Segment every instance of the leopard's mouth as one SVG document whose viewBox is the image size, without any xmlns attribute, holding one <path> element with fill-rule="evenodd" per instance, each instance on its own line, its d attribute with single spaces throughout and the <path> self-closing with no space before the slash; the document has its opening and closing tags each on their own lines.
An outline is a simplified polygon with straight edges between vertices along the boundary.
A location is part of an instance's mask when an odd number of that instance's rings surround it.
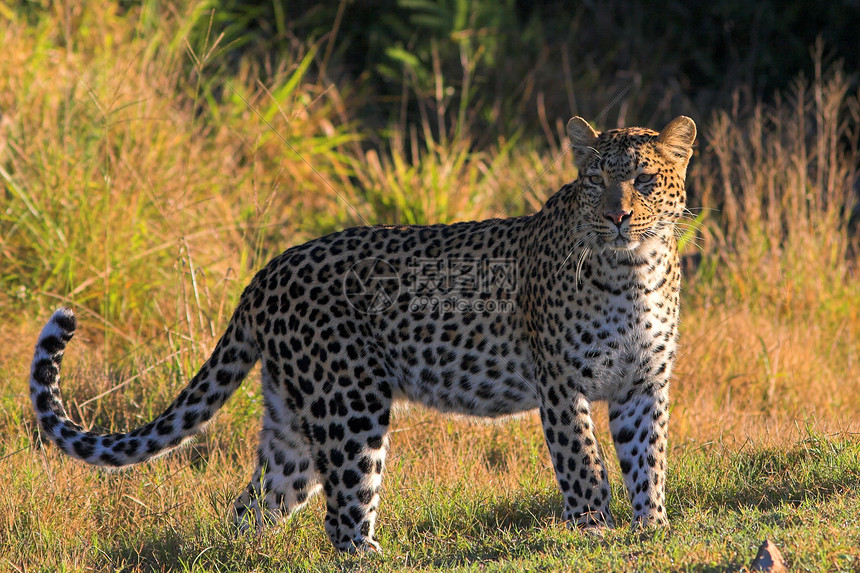
<svg viewBox="0 0 860 573">
<path fill-rule="evenodd" d="M 605 247 L 617 251 L 622 251 L 635 249 L 640 243 L 640 241 L 632 237 L 621 229 L 614 230 L 605 234 Z"/>
<path fill-rule="evenodd" d="M 618 251 L 630 251 L 636 249 L 640 244 L 641 241 L 619 235 L 614 239 L 608 242 L 608 246 L 611 250 Z"/>
</svg>

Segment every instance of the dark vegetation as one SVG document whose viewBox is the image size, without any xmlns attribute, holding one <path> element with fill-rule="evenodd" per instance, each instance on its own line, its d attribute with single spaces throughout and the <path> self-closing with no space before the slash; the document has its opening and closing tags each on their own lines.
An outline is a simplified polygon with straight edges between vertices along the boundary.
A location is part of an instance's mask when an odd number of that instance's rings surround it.
<svg viewBox="0 0 860 573">
<path fill-rule="evenodd" d="M 860 52 L 856 48 L 856 31 L 860 26 L 860 6 L 853 0 L 789 0 L 686 2 L 679 0 L 609 0 L 604 2 L 452 0 L 372 0 L 364 2 L 342 2 L 225 0 L 216 3 L 211 29 L 204 20 L 192 31 L 191 43 L 196 46 L 223 34 L 220 49 L 229 54 L 226 63 L 251 58 L 272 67 L 306 45 L 319 45 L 316 73 L 339 86 L 352 85 L 370 94 L 358 115 L 375 127 L 417 120 L 420 104 L 443 110 L 451 120 L 464 120 L 486 139 L 523 131 L 529 136 L 541 135 L 541 122 L 574 112 L 608 126 L 635 124 L 657 125 L 681 113 L 704 119 L 714 110 L 729 108 L 737 97 L 772 104 L 777 93 L 788 88 L 800 74 L 809 79 L 815 75 L 813 49 L 819 43 L 823 67 L 842 61 L 846 70 L 860 70 Z"/>
</svg>

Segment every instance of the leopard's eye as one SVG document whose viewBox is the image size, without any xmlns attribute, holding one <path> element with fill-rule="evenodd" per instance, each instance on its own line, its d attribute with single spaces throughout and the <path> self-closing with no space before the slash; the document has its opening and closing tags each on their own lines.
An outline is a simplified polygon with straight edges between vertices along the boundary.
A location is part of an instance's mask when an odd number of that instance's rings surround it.
<svg viewBox="0 0 860 573">
<path fill-rule="evenodd" d="M 604 179 L 603 175 L 588 175 L 587 178 L 588 182 L 594 185 L 603 185 L 604 183 Z"/>
<path fill-rule="evenodd" d="M 647 184 L 652 182 L 655 178 L 655 174 L 651 173 L 642 173 L 637 176 L 635 180 L 636 184 Z"/>
</svg>

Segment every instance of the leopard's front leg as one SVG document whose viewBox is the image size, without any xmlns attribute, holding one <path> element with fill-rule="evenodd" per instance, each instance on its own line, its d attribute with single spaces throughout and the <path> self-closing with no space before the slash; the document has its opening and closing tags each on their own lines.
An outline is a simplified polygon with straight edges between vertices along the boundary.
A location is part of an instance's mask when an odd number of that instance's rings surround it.
<svg viewBox="0 0 860 573">
<path fill-rule="evenodd" d="M 665 490 L 667 459 L 668 389 L 666 385 L 651 393 L 627 394 L 609 403 L 610 427 L 624 480 L 633 509 L 632 527 L 657 526 L 667 526 L 668 522 L 665 506 Z"/>
<path fill-rule="evenodd" d="M 583 394 L 555 384 L 548 384 L 540 394 L 540 411 L 546 440 L 560 489 L 564 499 L 564 518 L 570 525 L 588 528 L 614 527 L 614 522 L 609 509 L 610 491 L 606 470 L 600 455 L 595 438 L 589 403 Z"/>
</svg>

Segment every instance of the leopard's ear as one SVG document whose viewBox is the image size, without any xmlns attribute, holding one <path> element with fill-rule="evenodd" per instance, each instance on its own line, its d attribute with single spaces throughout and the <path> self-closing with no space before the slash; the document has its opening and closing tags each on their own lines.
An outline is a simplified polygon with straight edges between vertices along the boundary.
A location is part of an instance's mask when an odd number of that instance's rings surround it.
<svg viewBox="0 0 860 573">
<path fill-rule="evenodd" d="M 599 137 L 599 133 L 592 128 L 583 118 L 576 116 L 569 120 L 567 127 L 567 132 L 574 155 L 574 163 L 579 171 L 584 167 L 589 157 L 594 151 L 593 146 Z"/>
<path fill-rule="evenodd" d="M 660 132 L 657 140 L 658 146 L 667 157 L 686 166 L 692 154 L 692 146 L 695 140 L 697 133 L 696 127 L 694 121 L 690 118 L 686 116 L 679 116 L 674 119 Z"/>
</svg>

